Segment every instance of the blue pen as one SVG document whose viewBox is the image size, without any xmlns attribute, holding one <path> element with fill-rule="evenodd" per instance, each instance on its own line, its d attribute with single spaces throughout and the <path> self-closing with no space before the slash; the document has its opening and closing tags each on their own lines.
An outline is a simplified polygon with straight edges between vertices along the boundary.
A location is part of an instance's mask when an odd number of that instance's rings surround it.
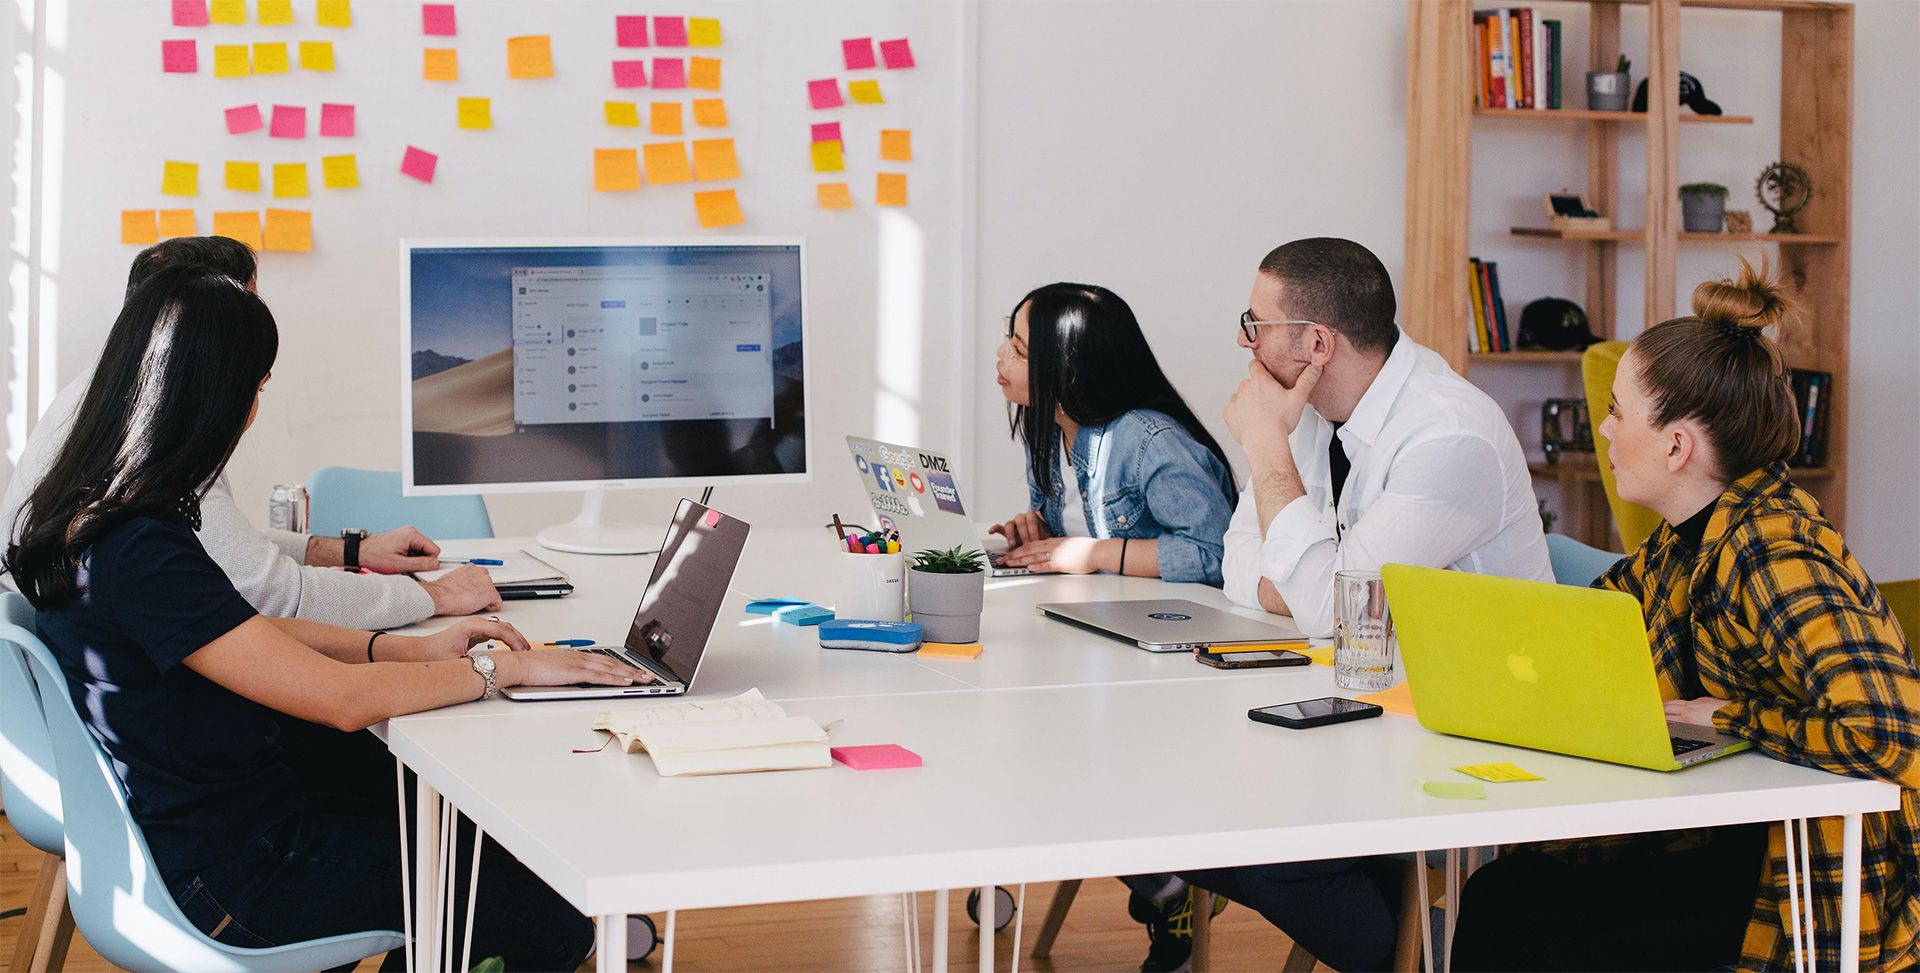
<svg viewBox="0 0 1920 973">
<path fill-rule="evenodd" d="M 542 647 L 587 647 L 596 644 L 593 639 L 565 639 L 536 643 Z"/>
<path fill-rule="evenodd" d="M 504 561 L 500 559 L 486 558 L 459 559 L 455 558 L 440 558 L 439 563 L 444 564 L 469 564 L 483 566 L 504 566 Z"/>
</svg>

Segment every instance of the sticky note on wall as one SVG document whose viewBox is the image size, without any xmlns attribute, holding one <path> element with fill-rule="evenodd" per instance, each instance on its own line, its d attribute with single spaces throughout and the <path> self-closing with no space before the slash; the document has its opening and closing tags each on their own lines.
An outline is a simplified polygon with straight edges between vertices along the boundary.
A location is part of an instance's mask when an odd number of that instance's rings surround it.
<svg viewBox="0 0 1920 973">
<path fill-rule="evenodd" d="M 163 73 L 198 73 L 197 44 L 192 40 L 163 40 L 162 45 L 162 53 Z"/>
<path fill-rule="evenodd" d="M 287 72 L 289 68 L 288 48 L 284 42 L 263 42 L 254 44 L 252 52 L 253 74 L 274 74 Z"/>
<path fill-rule="evenodd" d="M 206 26 L 209 22 L 208 6 L 206 0 L 172 0 L 172 22 L 174 26 L 187 27 Z"/>
<path fill-rule="evenodd" d="M 316 24 L 323 27 L 340 28 L 350 27 L 352 22 L 351 5 L 350 0 L 316 0 Z"/>
<path fill-rule="evenodd" d="M 656 186 L 690 181 L 692 176 L 686 153 L 685 142 L 650 143 L 642 148 L 647 180 Z"/>
<path fill-rule="evenodd" d="M 356 121 L 356 111 L 354 106 L 349 104 L 326 103 L 321 105 L 321 115 L 319 134 L 324 137 L 351 137 L 355 135 Z"/>
<path fill-rule="evenodd" d="M 455 6 L 450 3 L 422 3 L 422 33 L 429 36 L 454 36 L 457 31 L 457 20 Z"/>
<path fill-rule="evenodd" d="M 617 127 L 639 127 L 638 106 L 633 102 L 608 101 L 603 104 L 606 124 Z"/>
<path fill-rule="evenodd" d="M 648 17 L 644 16 L 615 16 L 616 34 L 616 46 L 624 48 L 649 47 Z"/>
<path fill-rule="evenodd" d="M 262 26 L 280 26 L 293 24 L 295 20 L 293 11 L 292 0 L 258 0 L 257 9 L 258 23 Z"/>
<path fill-rule="evenodd" d="M 230 134 L 236 135 L 250 133 L 262 129 L 264 125 L 262 114 L 257 104 L 248 104 L 227 109 L 224 114 L 227 128 Z"/>
<path fill-rule="evenodd" d="M 902 69 L 915 67 L 915 63 L 909 40 L 905 38 L 881 41 L 880 47 L 883 60 L 887 69 Z"/>
<path fill-rule="evenodd" d="M 722 66 L 721 60 L 716 58 L 692 57 L 689 61 L 689 69 L 688 86 L 695 89 L 714 91 L 720 90 L 722 86 L 721 78 Z"/>
<path fill-rule="evenodd" d="M 839 90 L 837 80 L 829 78 L 808 81 L 808 93 L 811 106 L 815 109 L 825 109 L 839 106 L 844 103 Z"/>
<path fill-rule="evenodd" d="M 656 102 L 651 105 L 650 114 L 650 132 L 654 135 L 678 135 L 684 132 L 682 105 L 675 102 Z"/>
<path fill-rule="evenodd" d="M 740 173 L 732 137 L 716 139 L 696 140 L 692 142 L 693 167 L 695 179 L 699 181 L 709 181 L 739 178 Z"/>
<path fill-rule="evenodd" d="M 302 210 L 270 209 L 265 213 L 264 250 L 286 252 L 310 252 L 312 248 L 311 212 Z"/>
<path fill-rule="evenodd" d="M 164 239 L 196 236 L 197 232 L 195 211 L 191 209 L 163 209 L 158 211 L 158 233 Z"/>
<path fill-rule="evenodd" d="M 744 224 L 744 218 L 735 190 L 725 190 L 701 191 L 694 194 L 695 207 L 702 228 L 716 228 Z"/>
<path fill-rule="evenodd" d="M 689 44 L 695 47 L 717 47 L 722 45 L 722 28 L 719 20 L 714 18 L 696 18 L 688 19 L 687 26 Z"/>
<path fill-rule="evenodd" d="M 724 128 L 729 124 L 724 99 L 697 99 L 692 102 L 692 107 L 695 124 L 703 127 Z"/>
<path fill-rule="evenodd" d="M 843 171 L 845 167 L 842 143 L 836 140 L 812 142 L 810 148 L 813 167 L 815 172 L 832 172 Z"/>
<path fill-rule="evenodd" d="M 307 163 L 277 163 L 273 165 L 273 190 L 272 194 L 274 198 L 303 198 L 309 195 Z"/>
<path fill-rule="evenodd" d="M 594 158 L 594 189 L 600 192 L 612 192 L 633 191 L 641 188 L 641 176 L 637 151 L 630 148 L 596 148 Z"/>
<path fill-rule="evenodd" d="M 306 137 L 306 110 L 303 106 L 273 105 L 272 118 L 269 135 L 274 138 L 302 139 Z"/>
<path fill-rule="evenodd" d="M 644 87 L 647 83 L 646 64 L 645 60 L 617 60 L 612 62 L 613 84 L 618 88 L 627 88 Z"/>
<path fill-rule="evenodd" d="M 843 142 L 841 123 L 835 120 L 835 122 L 815 123 L 811 125 L 811 141 L 816 142 L 830 141 Z"/>
<path fill-rule="evenodd" d="M 685 63 L 682 58 L 654 58 L 652 66 L 652 86 L 657 89 L 680 89 L 686 87 Z"/>
<path fill-rule="evenodd" d="M 854 203 L 848 183 L 822 183 L 817 185 L 817 198 L 819 206 L 824 209 L 841 210 L 853 208 Z"/>
<path fill-rule="evenodd" d="M 212 24 L 235 25 L 244 25 L 247 21 L 245 0 L 212 0 L 209 4 L 209 18 Z"/>
<path fill-rule="evenodd" d="M 688 43 L 685 18 L 677 16 L 656 16 L 653 20 L 653 40 L 659 47 L 685 47 Z"/>
<path fill-rule="evenodd" d="M 426 183 L 433 183 L 437 167 L 437 155 L 409 145 L 404 153 L 401 165 L 401 172 L 405 175 Z"/>
<path fill-rule="evenodd" d="M 879 173 L 876 177 L 876 204 L 880 206 L 903 207 L 908 205 L 908 190 L 906 173 Z"/>
<path fill-rule="evenodd" d="M 299 55 L 302 70 L 330 72 L 335 70 L 334 48 L 331 41 L 304 41 L 299 43 Z"/>
<path fill-rule="evenodd" d="M 162 194 L 178 196 L 198 196 L 198 164 L 179 161 L 166 161 L 163 168 Z"/>
<path fill-rule="evenodd" d="M 550 35 L 531 35 L 509 38 L 507 42 L 508 74 L 511 79 L 528 79 L 551 78 L 554 73 Z"/>
<path fill-rule="evenodd" d="M 880 158 L 886 161 L 912 161 L 911 131 L 902 129 L 886 129 L 881 131 Z"/>
<path fill-rule="evenodd" d="M 246 244 L 256 250 L 261 249 L 260 214 L 256 211 L 218 211 L 213 214 L 213 235 L 227 237 Z"/>
<path fill-rule="evenodd" d="M 124 210 L 121 214 L 121 243 L 131 245 L 148 245 L 158 241 L 158 232 L 155 210 Z"/>
<path fill-rule="evenodd" d="M 224 180 L 226 188 L 236 191 L 247 192 L 259 192 L 261 185 L 260 163 L 248 161 L 229 161 L 225 163 Z"/>
<path fill-rule="evenodd" d="M 460 97 L 457 102 L 457 125 L 460 129 L 475 130 L 492 129 L 490 99 L 479 97 Z"/>
<path fill-rule="evenodd" d="M 877 80 L 865 80 L 849 81 L 848 86 L 848 94 L 853 102 L 861 104 L 883 104 L 885 100 Z"/>
<path fill-rule="evenodd" d="M 218 78 L 244 77 L 251 73 L 250 58 L 250 50 L 246 44 L 216 44 L 213 49 L 214 55 L 214 75 Z"/>
<path fill-rule="evenodd" d="M 347 189 L 359 187 L 359 181 L 356 156 L 351 154 L 324 156 L 321 161 L 323 184 L 327 189 Z"/>
<path fill-rule="evenodd" d="M 458 49 L 428 48 L 423 50 L 423 60 L 422 75 L 424 80 L 452 82 L 459 80 Z"/>
<path fill-rule="evenodd" d="M 843 59 L 847 70 L 859 70 L 875 68 L 876 64 L 872 39 L 868 37 L 843 39 Z"/>
</svg>

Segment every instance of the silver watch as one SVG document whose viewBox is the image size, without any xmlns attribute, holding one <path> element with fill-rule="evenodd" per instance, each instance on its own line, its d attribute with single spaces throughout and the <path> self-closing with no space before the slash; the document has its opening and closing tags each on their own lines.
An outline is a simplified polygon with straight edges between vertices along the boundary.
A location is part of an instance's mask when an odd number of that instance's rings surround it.
<svg viewBox="0 0 1920 973">
<path fill-rule="evenodd" d="M 483 700 L 491 699 L 496 693 L 496 664 L 491 653 L 474 653 L 470 656 L 474 670 L 485 679 L 485 687 L 483 693 L 478 699 Z"/>
</svg>

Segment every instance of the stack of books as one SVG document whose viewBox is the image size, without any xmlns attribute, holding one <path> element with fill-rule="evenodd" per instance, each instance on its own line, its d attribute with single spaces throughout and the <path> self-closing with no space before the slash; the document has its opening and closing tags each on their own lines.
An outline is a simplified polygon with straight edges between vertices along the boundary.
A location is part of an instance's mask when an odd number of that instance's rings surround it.
<svg viewBox="0 0 1920 973">
<path fill-rule="evenodd" d="M 1470 305 L 1469 311 L 1473 322 L 1469 343 L 1469 351 L 1475 353 L 1508 352 L 1514 350 L 1508 325 L 1497 272 L 1497 262 L 1471 258 L 1469 283 Z"/>
<path fill-rule="evenodd" d="M 1479 83 L 1475 96 L 1475 107 L 1548 110 L 1562 108 L 1560 93 L 1562 84 L 1561 21 L 1540 18 L 1532 8 L 1500 8 L 1475 12 L 1474 19 Z"/>
<path fill-rule="evenodd" d="M 1801 437 L 1798 450 L 1789 462 L 1790 466 L 1802 468 L 1819 467 L 1826 462 L 1828 417 L 1831 411 L 1831 403 L 1836 393 L 1832 388 L 1833 376 L 1828 372 L 1792 369 L 1790 375 L 1801 425 Z"/>
</svg>

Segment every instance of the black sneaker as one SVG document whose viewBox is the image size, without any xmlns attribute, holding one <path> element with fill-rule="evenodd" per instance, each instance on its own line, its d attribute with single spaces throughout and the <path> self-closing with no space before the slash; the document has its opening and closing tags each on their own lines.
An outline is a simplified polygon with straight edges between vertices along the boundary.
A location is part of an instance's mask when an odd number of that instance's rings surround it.
<svg viewBox="0 0 1920 973">
<path fill-rule="evenodd" d="M 1150 942 L 1149 954 L 1141 967 L 1141 973 L 1183 973 L 1190 968 L 1192 947 L 1194 890 L 1190 888 L 1162 906 L 1156 908 L 1150 899 L 1136 895 L 1129 898 L 1129 915 L 1147 925 Z M 1217 916 L 1226 908 L 1227 899 L 1216 895 L 1213 899 L 1212 915 Z"/>
</svg>

